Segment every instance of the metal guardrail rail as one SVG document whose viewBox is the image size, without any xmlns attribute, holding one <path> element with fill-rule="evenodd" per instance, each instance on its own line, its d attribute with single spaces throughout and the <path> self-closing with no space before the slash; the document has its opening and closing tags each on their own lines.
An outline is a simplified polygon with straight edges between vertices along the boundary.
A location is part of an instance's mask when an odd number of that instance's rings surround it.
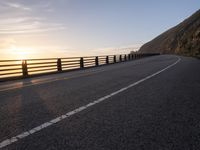
<svg viewBox="0 0 200 150">
<path fill-rule="evenodd" d="M 133 60 L 141 58 L 150 56 L 159 55 L 159 53 L 147 53 L 143 54 L 132 54 L 114 55 L 98 56 L 78 57 L 58 58 L 37 59 L 17 60 L 0 60 L 0 81 L 3 81 L 13 79 L 25 78 L 43 74 L 58 73 L 65 72 L 71 70 L 87 68 L 92 67 L 99 66 L 107 64 L 111 64 L 116 63 Z"/>
</svg>

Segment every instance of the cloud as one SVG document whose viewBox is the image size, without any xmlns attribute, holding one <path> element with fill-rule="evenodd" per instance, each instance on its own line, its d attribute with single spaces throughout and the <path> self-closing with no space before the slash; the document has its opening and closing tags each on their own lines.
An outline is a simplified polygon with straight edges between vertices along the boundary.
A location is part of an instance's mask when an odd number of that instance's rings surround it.
<svg viewBox="0 0 200 150">
<path fill-rule="evenodd" d="M 0 53 L 3 54 L 1 53 L 6 53 L 6 50 L 16 44 L 16 43 L 15 39 L 11 38 L 2 38 L 4 39 L 0 39 Z"/>
<path fill-rule="evenodd" d="M 48 32 L 46 31 L 60 30 L 65 29 L 65 26 L 61 24 L 57 23 L 45 22 L 40 21 L 36 18 L 17 18 L 13 19 L 6 20 L 2 23 L 1 21 L 0 26 L 0 34 L 22 34 L 35 33 Z M 14 26 L 12 25 L 15 24 Z"/>
<path fill-rule="evenodd" d="M 38 10 L 39 6 L 44 6 L 42 7 L 48 8 L 47 11 L 53 11 L 50 7 L 50 3 L 49 3 L 42 5 L 37 6 L 36 4 L 31 8 L 25 5 L 18 2 L 19 3 L 8 2 L 4 2 L 4 4 L 1 0 L 0 3 L 4 8 L 0 10 L 0 21 L 1 19 L 0 26 L 0 33 L 1 35 L 14 34 L 27 34 L 38 33 L 56 30 L 61 30 L 65 29 L 65 26 L 63 24 L 52 21 L 49 18 L 48 21 L 45 17 L 39 16 L 41 17 L 37 17 L 36 13 Z M 2 13 L 6 11 L 8 13 Z M 26 12 L 27 10 L 28 12 L 28 13 Z"/>
<path fill-rule="evenodd" d="M 138 51 L 141 46 L 144 44 L 141 43 L 137 43 L 139 44 L 129 45 L 117 47 L 110 47 L 100 48 L 92 50 L 90 50 L 91 52 L 95 54 L 96 53 L 104 55 L 105 53 L 105 55 L 110 54 L 124 54 L 128 53 L 132 51 Z"/>
<path fill-rule="evenodd" d="M 5 5 L 11 8 L 13 8 L 27 11 L 31 11 L 32 9 L 31 8 L 21 4 L 17 3 L 6 2 L 5 4 L 4 2 Z"/>
</svg>

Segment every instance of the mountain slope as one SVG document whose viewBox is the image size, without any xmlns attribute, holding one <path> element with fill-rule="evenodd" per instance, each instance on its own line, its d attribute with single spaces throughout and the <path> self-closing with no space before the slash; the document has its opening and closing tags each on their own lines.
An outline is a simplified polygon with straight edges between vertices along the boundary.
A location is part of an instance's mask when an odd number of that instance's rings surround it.
<svg viewBox="0 0 200 150">
<path fill-rule="evenodd" d="M 145 44 L 141 47 L 139 51 L 143 53 L 146 52 L 151 52 L 168 53 L 172 53 L 185 55 L 194 56 L 200 56 L 200 10 L 197 11 L 197 12 L 192 15 L 192 16 L 185 20 L 183 22 L 176 26 L 163 33 L 151 41 Z"/>
</svg>

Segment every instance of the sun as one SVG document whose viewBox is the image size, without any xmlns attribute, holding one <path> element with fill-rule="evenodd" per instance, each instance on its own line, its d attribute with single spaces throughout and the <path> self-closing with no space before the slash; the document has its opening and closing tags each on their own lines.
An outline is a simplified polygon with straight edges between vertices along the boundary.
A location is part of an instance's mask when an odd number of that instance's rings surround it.
<svg viewBox="0 0 200 150">
<path fill-rule="evenodd" d="M 12 55 L 14 59 L 19 59 L 23 60 L 31 58 L 33 53 L 34 53 L 34 50 L 31 48 L 19 47 L 15 47 L 17 46 L 13 45 L 9 48 L 9 52 L 11 56 Z"/>
</svg>

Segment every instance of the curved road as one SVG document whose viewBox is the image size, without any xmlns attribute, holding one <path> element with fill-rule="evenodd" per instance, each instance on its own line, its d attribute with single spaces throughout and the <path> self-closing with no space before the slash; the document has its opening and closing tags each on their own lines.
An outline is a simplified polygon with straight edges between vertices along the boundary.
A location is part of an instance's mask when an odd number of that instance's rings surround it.
<svg viewBox="0 0 200 150">
<path fill-rule="evenodd" d="M 116 64 L 83 70 L 28 79 L 0 83 L 0 149 L 13 150 L 17 149 L 22 150 L 45 150 L 68 149 L 72 150 L 83 149 L 88 150 L 92 149 L 99 150 L 135 149 L 156 150 L 180 150 L 199 149 L 200 143 L 200 60 L 193 58 L 170 55 L 162 55 Z"/>
</svg>

